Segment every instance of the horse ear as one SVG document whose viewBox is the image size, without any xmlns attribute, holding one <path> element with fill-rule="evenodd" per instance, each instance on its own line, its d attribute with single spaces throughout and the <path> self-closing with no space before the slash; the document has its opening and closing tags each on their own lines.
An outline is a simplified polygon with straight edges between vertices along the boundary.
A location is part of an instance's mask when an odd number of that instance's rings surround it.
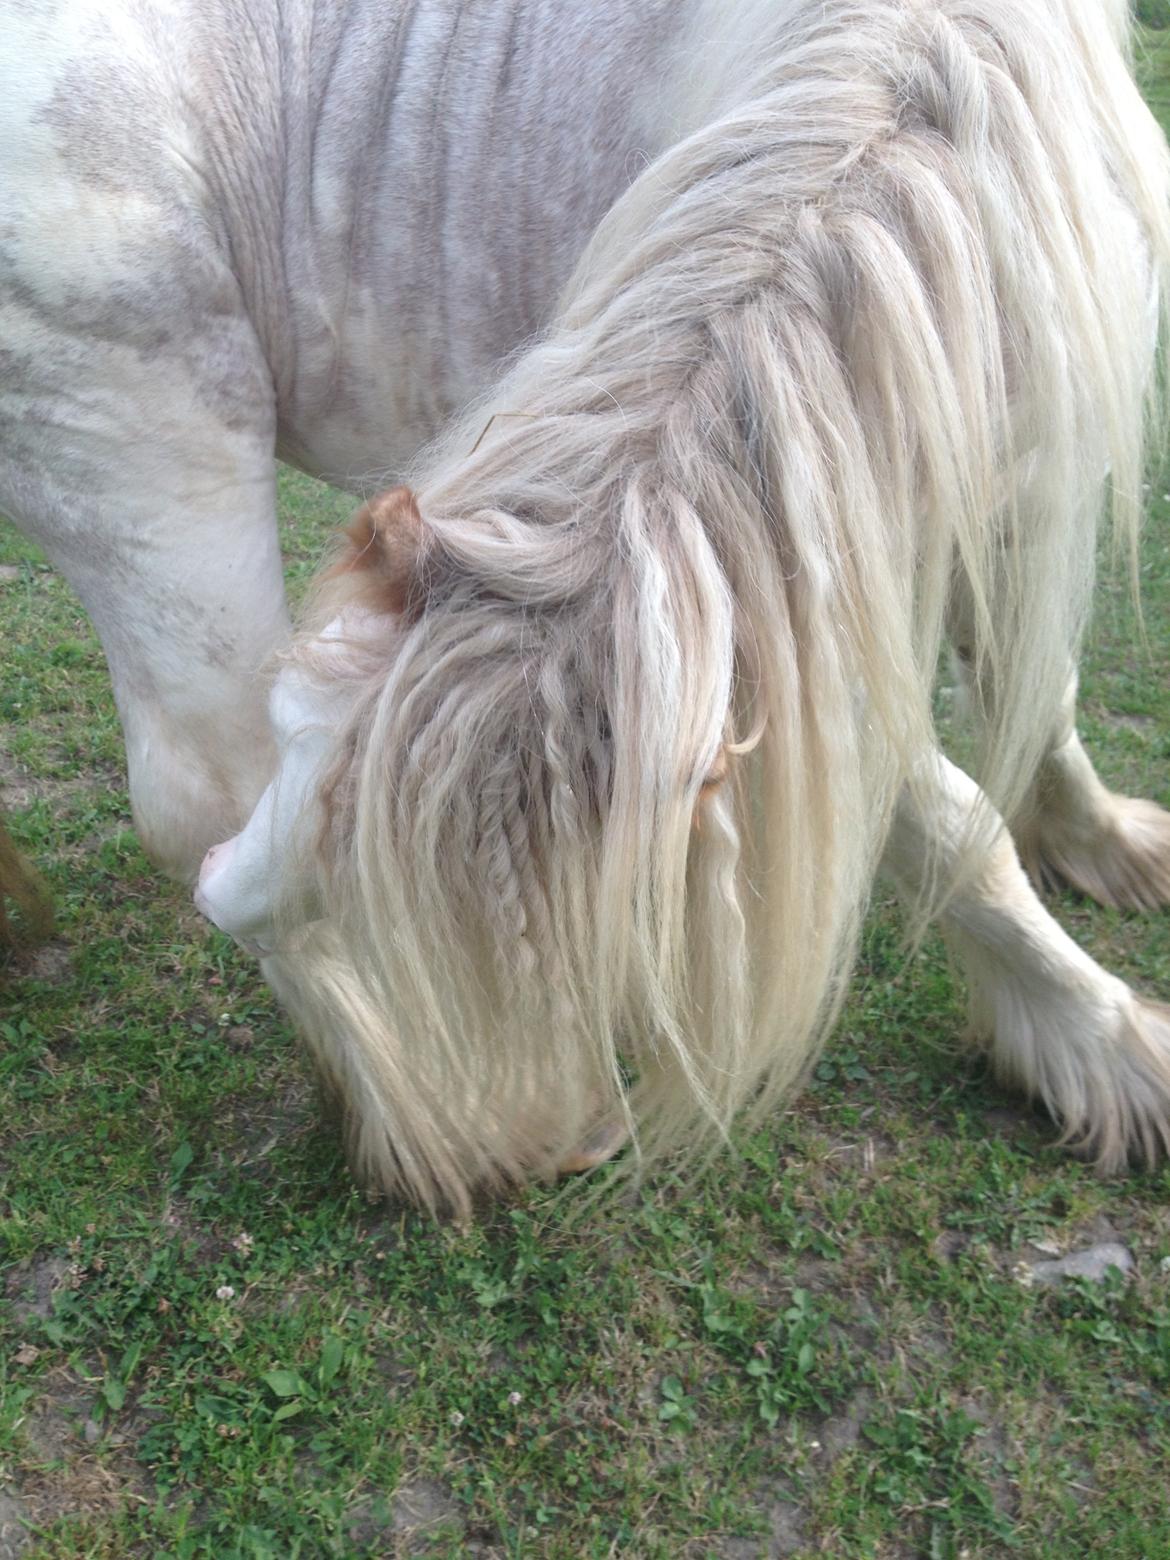
<svg viewBox="0 0 1170 1560">
<path fill-rule="evenodd" d="M 371 586 L 379 609 L 402 616 L 418 615 L 420 565 L 426 546 L 425 528 L 414 492 L 407 486 L 398 486 L 378 496 L 362 506 L 346 529 L 350 544 L 348 555 L 340 567 L 345 573 L 356 572 L 364 577 L 363 582 Z"/>
</svg>

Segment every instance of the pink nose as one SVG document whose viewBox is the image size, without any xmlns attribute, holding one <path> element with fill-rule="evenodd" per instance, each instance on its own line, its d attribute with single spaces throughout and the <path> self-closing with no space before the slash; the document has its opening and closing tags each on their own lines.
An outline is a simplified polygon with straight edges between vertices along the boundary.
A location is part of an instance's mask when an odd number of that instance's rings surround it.
<svg viewBox="0 0 1170 1560">
<path fill-rule="evenodd" d="M 216 871 L 226 866 L 234 852 L 236 845 L 236 838 L 234 837 L 224 842 L 211 847 L 207 852 L 201 864 L 199 872 L 199 886 L 203 887 L 210 876 Z"/>
</svg>

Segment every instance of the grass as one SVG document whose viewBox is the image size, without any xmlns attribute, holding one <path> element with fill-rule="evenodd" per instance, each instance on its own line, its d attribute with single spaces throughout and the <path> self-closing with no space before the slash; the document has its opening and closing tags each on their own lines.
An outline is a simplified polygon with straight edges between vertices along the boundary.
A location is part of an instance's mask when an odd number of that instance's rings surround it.
<svg viewBox="0 0 1170 1560">
<path fill-rule="evenodd" d="M 87 1557 L 533 1556 L 557 1560 L 610 1556 L 1060 1557 L 1073 1552 L 1129 1560 L 1170 1554 L 1165 1475 L 1170 1446 L 1170 1172 L 1103 1181 L 1051 1149 L 1052 1127 L 992 1084 L 961 1044 L 962 1003 L 937 945 L 907 964 L 891 907 L 875 906 L 848 1009 L 809 1090 L 791 1109 L 686 1190 L 667 1176 L 599 1211 L 539 1188 L 491 1210 L 474 1229 L 439 1227 L 355 1192 L 289 1032 L 252 965 L 147 866 L 128 824 L 119 735 L 100 651 L 70 591 L 12 531 L 0 525 L 0 596 L 9 646 L 0 675 L 1 771 L 19 840 L 41 865 L 59 906 L 57 941 L 11 969 L 0 1024 L 0 1498 L 0 1556 Z M 1084 731 L 1110 784 L 1170 804 L 1170 497 L 1153 491 L 1142 568 L 1149 649 L 1136 650 L 1125 584 L 1106 580 L 1083 686 Z M 1065 896 L 1056 913 L 1093 954 L 1151 992 L 1170 992 L 1170 917 L 1119 916 Z M 1019 1283 L 1015 1263 L 1042 1243 L 1071 1247 L 1119 1238 L 1137 1259 L 1132 1279 L 1045 1289 Z M 284 472 L 281 513 L 291 579 L 302 580 L 346 501 Z M 1144 64 L 1158 102 L 1170 105 L 1170 48 L 1153 36 Z"/>
</svg>

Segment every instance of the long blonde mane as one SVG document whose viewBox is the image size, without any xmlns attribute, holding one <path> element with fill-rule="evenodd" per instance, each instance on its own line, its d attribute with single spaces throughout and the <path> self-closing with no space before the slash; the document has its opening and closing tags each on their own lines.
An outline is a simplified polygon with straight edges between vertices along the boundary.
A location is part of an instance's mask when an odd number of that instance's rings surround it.
<svg viewBox="0 0 1170 1560">
<path fill-rule="evenodd" d="M 1088 608 L 1098 521 L 1109 505 L 1123 536 L 1134 533 L 1161 274 L 1169 254 L 1166 147 L 1130 81 L 1121 49 L 1125 7 L 1093 0 L 819 0 L 784 10 L 784 37 L 760 36 L 753 70 L 711 120 L 653 163 L 612 210 L 584 255 L 556 322 L 412 476 L 426 530 L 416 616 L 388 625 L 383 654 L 363 651 L 355 716 L 340 740 L 324 883 L 328 919 L 269 971 L 349 1105 L 358 1170 L 429 1205 L 465 1209 L 477 1187 L 545 1171 L 603 1113 L 625 1115 L 644 1158 L 719 1141 L 741 1106 L 767 1107 L 800 1076 L 836 1012 L 896 795 L 934 741 L 930 693 L 947 614 L 958 610 L 982 686 L 994 689 L 984 783 L 1009 811 L 1033 770 L 1045 735 L 1033 712 L 1058 705 Z"/>
</svg>

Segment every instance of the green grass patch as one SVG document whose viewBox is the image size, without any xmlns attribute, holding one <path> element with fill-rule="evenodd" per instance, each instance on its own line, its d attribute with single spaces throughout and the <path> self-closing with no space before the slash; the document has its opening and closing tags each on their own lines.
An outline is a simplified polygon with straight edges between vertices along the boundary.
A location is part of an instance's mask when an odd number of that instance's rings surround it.
<svg viewBox="0 0 1170 1560">
<path fill-rule="evenodd" d="M 1170 0 L 1134 0 L 1134 15 L 1139 24 L 1151 29 L 1162 30 L 1170 28 Z"/>
</svg>

